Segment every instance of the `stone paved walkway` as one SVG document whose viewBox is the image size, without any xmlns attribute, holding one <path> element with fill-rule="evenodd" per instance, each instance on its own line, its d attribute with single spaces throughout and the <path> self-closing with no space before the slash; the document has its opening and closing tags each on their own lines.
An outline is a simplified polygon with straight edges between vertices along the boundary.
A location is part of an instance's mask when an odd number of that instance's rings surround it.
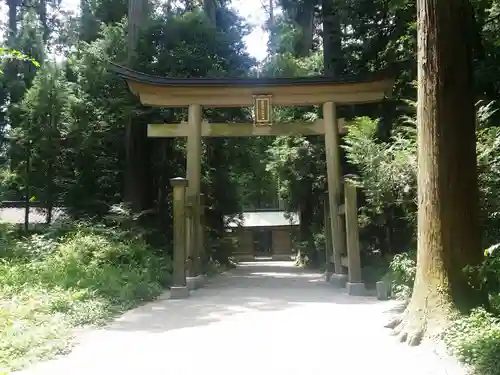
<svg viewBox="0 0 500 375">
<path fill-rule="evenodd" d="M 127 313 L 108 327 L 87 333 L 69 355 L 33 367 L 17 374 L 34 375 L 188 375 L 287 374 L 322 375 L 327 374 L 372 375 L 453 375 L 463 373 L 453 360 L 439 358 L 427 347 L 411 348 L 397 342 L 383 326 L 395 309 L 396 303 L 392 301 L 380 302 L 372 297 L 351 297 L 325 283 L 319 274 L 307 272 L 294 267 L 291 262 L 254 262 L 243 264 L 235 270 L 212 280 L 207 287 L 193 292 L 188 300 L 172 301 L 165 297 Z"/>
</svg>

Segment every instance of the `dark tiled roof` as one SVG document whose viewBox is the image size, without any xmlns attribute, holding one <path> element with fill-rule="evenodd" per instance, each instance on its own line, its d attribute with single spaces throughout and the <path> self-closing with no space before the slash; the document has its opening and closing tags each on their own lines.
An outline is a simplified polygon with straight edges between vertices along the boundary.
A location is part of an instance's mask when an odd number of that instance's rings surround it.
<svg viewBox="0 0 500 375">
<path fill-rule="evenodd" d="M 139 72 L 117 64 L 110 62 L 109 68 L 121 77 L 128 80 L 162 86 L 181 87 L 190 87 L 203 86 L 207 87 L 222 86 L 267 86 L 316 85 L 368 83 L 388 79 L 393 79 L 395 76 L 393 69 L 372 73 L 364 75 L 336 77 L 316 76 L 293 78 L 231 78 L 227 77 L 219 78 L 176 78 L 155 76 Z"/>
</svg>

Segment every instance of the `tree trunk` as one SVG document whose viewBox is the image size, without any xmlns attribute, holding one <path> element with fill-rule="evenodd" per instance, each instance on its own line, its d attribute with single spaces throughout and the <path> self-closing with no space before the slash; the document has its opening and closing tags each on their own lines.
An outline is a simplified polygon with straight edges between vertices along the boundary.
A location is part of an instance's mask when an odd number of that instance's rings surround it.
<svg viewBox="0 0 500 375">
<path fill-rule="evenodd" d="M 300 5 L 299 6 L 299 11 L 297 15 L 297 22 L 301 28 L 301 37 L 298 42 L 295 48 L 295 52 L 297 57 L 305 57 L 309 56 L 311 51 L 313 47 L 314 27 L 314 12 L 317 1 L 315 0 L 309 0 Z"/>
<path fill-rule="evenodd" d="M 9 46 L 12 47 L 12 44 L 16 35 L 17 35 L 17 12 L 19 5 L 19 0 L 7 0 L 8 12 L 8 28 L 9 26 L 8 34 L 8 38 Z"/>
<path fill-rule="evenodd" d="M 339 12 L 335 0 L 322 0 L 323 32 L 324 69 L 324 76 L 337 77 L 343 73 L 344 69 L 344 62 L 341 43 L 342 41 L 342 33 Z"/>
<path fill-rule="evenodd" d="M 203 0 L 203 5 L 204 11 L 211 25 L 215 27 L 216 25 L 216 15 L 217 5 L 215 0 Z"/>
<path fill-rule="evenodd" d="M 463 266 L 478 264 L 482 259 L 479 225 L 478 190 L 476 163 L 475 111 L 473 94 L 472 51 L 467 37 L 459 38 L 468 27 L 470 19 L 467 9 L 467 0 L 448 2 L 433 0 L 418 0 L 418 107 L 417 111 L 418 143 L 418 236 L 417 272 L 412 298 L 403 316 L 388 325 L 401 334 L 402 341 L 407 340 L 410 345 L 417 345 L 423 337 L 438 333 L 446 328 L 450 312 L 458 309 L 471 307 L 484 301 L 483 296 L 471 288 L 463 271 Z"/>
<path fill-rule="evenodd" d="M 47 1 L 45 0 L 39 0 L 38 9 L 40 20 L 41 25 L 42 23 L 43 37 L 43 41 L 45 45 L 48 41 L 50 35 L 50 31 L 51 31 L 48 24 L 47 13 Z"/>
<path fill-rule="evenodd" d="M 141 120 L 131 114 L 127 120 L 126 126 L 125 145 L 126 155 L 124 201 L 129 203 L 133 212 L 139 212 L 145 209 L 145 206 L 148 180 L 146 171 L 149 166 L 147 140 L 147 132 Z M 148 0 L 129 0 L 128 7 L 128 32 L 127 36 L 128 52 L 128 65 L 132 68 L 135 57 L 135 52 L 141 28 L 146 26 L 148 15 Z"/>
</svg>

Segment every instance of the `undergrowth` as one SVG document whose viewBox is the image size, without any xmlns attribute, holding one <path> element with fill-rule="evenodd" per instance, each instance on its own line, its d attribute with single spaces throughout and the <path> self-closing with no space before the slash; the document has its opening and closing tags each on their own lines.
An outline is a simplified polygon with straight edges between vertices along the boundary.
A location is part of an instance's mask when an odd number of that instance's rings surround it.
<svg viewBox="0 0 500 375">
<path fill-rule="evenodd" d="M 483 262 L 479 267 L 465 271 L 474 273 L 488 293 L 490 298 L 490 312 L 482 308 L 478 308 L 465 315 L 458 315 L 444 336 L 444 341 L 452 352 L 464 363 L 471 367 L 476 375 L 500 375 L 500 251 L 496 245 L 485 251 L 485 257 Z M 415 277 L 416 263 L 415 252 L 396 255 L 391 262 L 388 274 L 384 277 L 392 282 L 392 292 L 395 297 L 403 299 L 410 299 Z"/>
<path fill-rule="evenodd" d="M 0 234 L 0 372 L 3 367 L 9 370 L 17 369 L 35 361 L 52 357 L 67 350 L 75 326 L 101 325 L 115 315 L 159 295 L 170 280 L 171 262 L 169 258 L 148 246 L 140 236 L 133 236 L 116 228 L 80 226 L 58 233 L 35 234 L 20 239 L 13 230 L 2 228 Z"/>
<path fill-rule="evenodd" d="M 457 356 L 461 360 L 473 368 L 476 375 L 500 375 L 500 319 L 492 314 L 487 312 L 483 309 L 476 309 L 469 314 L 461 317 L 456 320 L 448 331 L 444 339 L 448 346 Z"/>
</svg>

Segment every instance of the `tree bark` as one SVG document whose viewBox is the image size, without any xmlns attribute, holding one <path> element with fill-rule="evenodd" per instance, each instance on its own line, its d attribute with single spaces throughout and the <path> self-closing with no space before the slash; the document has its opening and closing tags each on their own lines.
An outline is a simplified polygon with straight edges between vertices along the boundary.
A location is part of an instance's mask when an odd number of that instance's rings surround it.
<svg viewBox="0 0 500 375">
<path fill-rule="evenodd" d="M 14 39 L 17 34 L 17 24 L 18 20 L 17 15 L 17 11 L 20 4 L 19 5 L 19 0 L 8 0 L 6 1 L 8 8 L 8 25 L 9 29 L 8 32 L 8 41 L 9 43 L 13 43 Z M 12 47 L 12 44 L 9 44 L 10 47 Z"/>
<path fill-rule="evenodd" d="M 469 308 L 484 301 L 483 296 L 469 285 L 463 270 L 464 266 L 479 264 L 482 258 L 479 224 L 478 191 L 476 160 L 475 116 L 473 90 L 472 48 L 467 37 L 456 37 L 468 29 L 470 18 L 467 10 L 468 0 L 445 2 L 437 0 L 418 0 L 418 106 L 417 111 L 418 145 L 418 249 L 416 278 L 411 300 L 404 314 L 388 325 L 401 335 L 401 340 L 413 345 L 418 344 L 424 337 L 439 333 L 446 327 L 450 313 L 457 309 Z"/>
<path fill-rule="evenodd" d="M 317 0 L 309 0 L 298 5 L 299 9 L 296 20 L 300 26 L 301 30 L 301 37 L 298 42 L 295 48 L 295 52 L 297 57 L 305 57 L 309 56 L 313 47 L 314 27 L 314 11 L 317 4 Z"/>
<path fill-rule="evenodd" d="M 322 0 L 323 34 L 324 68 L 324 76 L 337 77 L 342 74 L 345 69 L 342 47 L 342 34 L 339 11 L 335 0 Z"/>
<path fill-rule="evenodd" d="M 38 7 L 40 8 L 38 9 L 41 25 L 42 23 L 43 35 L 43 41 L 46 45 L 50 36 L 50 28 L 48 24 L 47 13 L 47 1 L 45 0 L 39 0 Z"/>
<path fill-rule="evenodd" d="M 146 198 L 148 181 L 146 172 L 149 167 L 147 140 L 147 133 L 145 127 L 138 118 L 131 114 L 127 120 L 126 127 L 125 144 L 126 156 L 124 199 L 135 213 L 146 209 Z M 140 33 L 141 28 L 145 27 L 148 19 L 148 0 L 129 0 L 128 5 L 128 31 L 127 35 L 128 53 L 128 64 L 131 68 L 134 62 L 136 49 Z"/>
<path fill-rule="evenodd" d="M 211 25 L 215 27 L 216 25 L 216 15 L 217 5 L 215 0 L 203 0 L 203 8 L 206 15 Z"/>
</svg>

